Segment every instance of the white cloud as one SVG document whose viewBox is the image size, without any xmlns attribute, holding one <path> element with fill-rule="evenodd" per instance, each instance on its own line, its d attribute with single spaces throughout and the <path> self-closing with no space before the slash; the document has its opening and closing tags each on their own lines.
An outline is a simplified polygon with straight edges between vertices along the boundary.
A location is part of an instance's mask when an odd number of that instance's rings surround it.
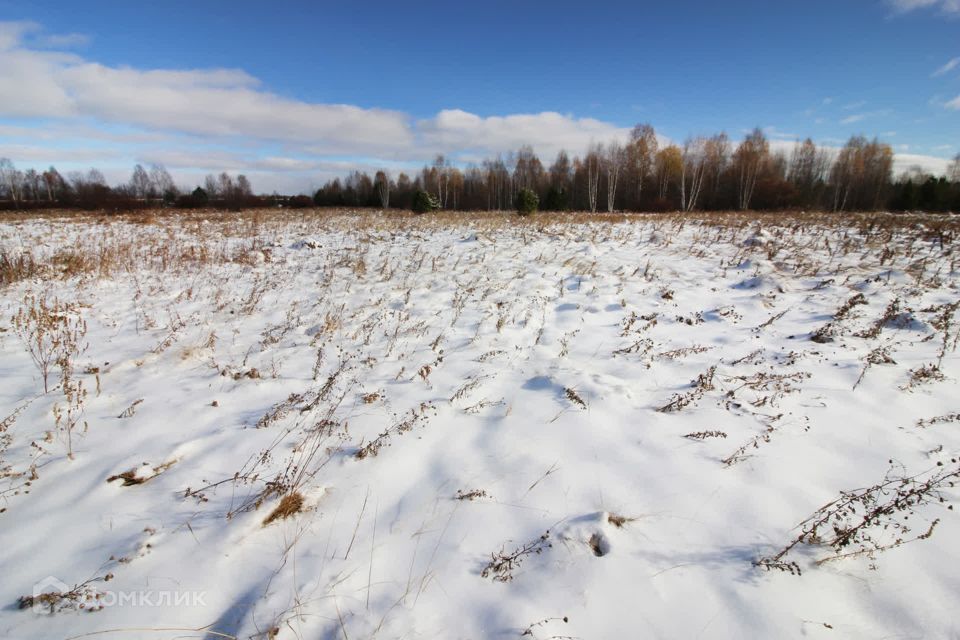
<svg viewBox="0 0 960 640">
<path fill-rule="evenodd" d="M 936 8 L 942 13 L 950 15 L 960 14 L 960 0 L 888 0 L 888 4 L 898 13 L 905 13 L 920 9 L 932 8 Z"/>
<path fill-rule="evenodd" d="M 889 4 L 899 11 L 910 11 L 935 5 L 941 0 L 889 0 Z"/>
<path fill-rule="evenodd" d="M 90 147 L 70 148 L 58 148 L 28 144 L 12 144 L 0 142 L 0 157 L 6 157 L 17 163 L 44 167 L 54 164 L 59 165 L 64 163 L 87 164 L 118 161 L 123 159 L 123 154 L 114 150 Z"/>
<path fill-rule="evenodd" d="M 41 25 L 32 21 L 0 21 L 0 51 L 11 50 L 28 39 L 31 46 L 56 49 L 86 46 L 90 41 L 90 37 L 85 34 L 77 33 L 57 34 L 45 33 Z"/>
<path fill-rule="evenodd" d="M 944 104 L 945 108 L 953 110 L 960 110 L 960 96 L 957 97 L 949 101 Z"/>
<path fill-rule="evenodd" d="M 67 48 L 82 47 L 88 45 L 90 41 L 89 35 L 78 33 L 68 33 L 66 34 L 48 34 L 42 35 L 37 38 L 37 44 L 43 47 L 54 48 Z"/>
<path fill-rule="evenodd" d="M 0 116 L 84 119 L 194 135 L 251 137 L 266 140 L 306 142 L 324 146 L 330 152 L 399 148 L 414 142 L 407 115 L 398 112 L 345 105 L 311 103 L 287 98 L 259 89 L 260 81 L 239 69 L 145 70 L 102 65 L 71 54 L 38 50 L 24 44 L 24 36 L 38 28 L 31 23 L 3 23 L 0 27 Z"/>
<path fill-rule="evenodd" d="M 5 51 L 13 48 L 18 45 L 27 34 L 37 31 L 40 27 L 37 23 L 29 21 L 7 21 L 5 22 L 0 22 L 0 51 Z"/>
<path fill-rule="evenodd" d="M 290 174 L 316 172 L 340 174 L 355 170 L 383 169 L 384 163 L 372 163 L 365 161 L 312 158 L 273 155 L 261 156 L 256 153 L 245 153 L 225 150 L 165 149 L 139 151 L 135 159 L 142 164 L 161 164 L 172 170 L 210 172 L 262 172 Z M 418 169 L 422 162 L 407 165 L 392 163 L 396 166 L 409 171 Z"/>
<path fill-rule="evenodd" d="M 4 137 L 12 139 L 19 138 L 31 141 L 58 141 L 64 143 L 78 141 L 87 141 L 109 142 L 119 144 L 150 143 L 164 143 L 169 144 L 178 140 L 184 142 L 191 140 L 189 137 L 166 134 L 158 132 L 148 132 L 140 130 L 125 130 L 116 131 L 78 123 L 69 124 L 65 123 L 59 123 L 49 124 L 45 123 L 41 128 L 34 126 L 0 124 L 0 138 Z"/>
<path fill-rule="evenodd" d="M 919 166 L 925 172 L 935 175 L 945 175 L 948 167 L 951 161 L 949 159 L 926 155 L 902 153 L 896 153 L 894 156 L 894 174 L 898 176 L 901 172 L 910 170 L 912 167 Z"/>
<path fill-rule="evenodd" d="M 955 57 L 946 63 L 931 74 L 931 77 L 936 77 L 944 75 L 948 73 L 959 66 L 960 66 L 960 57 Z"/>
<path fill-rule="evenodd" d="M 118 126 L 212 140 L 255 140 L 287 144 L 316 155 L 380 156 L 386 158 L 428 158 L 434 153 L 507 152 L 527 143 L 547 159 L 563 148 L 576 153 L 592 143 L 626 138 L 630 130 L 597 120 L 550 112 L 496 116 L 481 116 L 458 109 L 443 110 L 433 117 L 414 122 L 406 113 L 383 109 L 309 102 L 281 96 L 264 89 L 258 79 L 239 69 L 148 70 L 100 64 L 69 52 L 40 50 L 26 42 L 26 35 L 41 31 L 35 23 L 0 23 L 0 118 L 46 118 L 64 126 L 93 122 L 100 126 Z"/>
<path fill-rule="evenodd" d="M 52 52 L 37 52 L 17 48 L 5 50 L 0 49 L 0 116 L 15 117 L 63 117 L 75 114 L 69 96 L 55 74 L 57 68 L 77 62 L 79 59 L 71 54 Z"/>
<path fill-rule="evenodd" d="M 920 154 L 903 153 L 910 145 L 898 145 L 898 150 L 894 155 L 894 170 L 895 176 L 917 165 L 925 172 L 934 175 L 945 175 L 950 160 L 942 157 Z M 842 139 L 834 138 L 823 138 L 815 142 L 833 158 L 848 141 Z M 788 158 L 797 144 L 786 140 L 770 140 L 770 148 L 772 152 L 784 153 Z"/>
<path fill-rule="evenodd" d="M 795 133 L 780 131 L 776 126 L 769 126 L 762 128 L 765 135 L 771 138 L 793 140 L 798 140 L 801 136 Z"/>
<path fill-rule="evenodd" d="M 562 149 L 579 153 L 592 143 L 605 143 L 615 139 L 622 141 L 627 139 L 630 130 L 590 118 L 578 118 L 554 112 L 483 117 L 458 109 L 449 109 L 440 111 L 434 118 L 418 121 L 417 127 L 428 147 L 449 151 L 478 151 L 492 153 L 516 149 L 522 145 L 529 144 L 543 157 L 549 160 Z"/>
<path fill-rule="evenodd" d="M 891 115 L 893 111 L 889 109 L 881 109 L 879 110 L 864 112 L 853 114 L 840 120 L 840 124 L 853 124 L 867 119 L 880 118 Z"/>
<path fill-rule="evenodd" d="M 74 112 L 113 122 L 121 122 L 148 128 L 186 133 L 195 135 L 251 137 L 267 140 L 307 142 L 326 146 L 331 152 L 381 148 L 395 148 L 412 142 L 406 116 L 400 113 L 377 109 L 365 109 L 348 105 L 315 104 L 284 98 L 255 88 L 257 81 L 241 71 L 228 70 L 168 71 L 145 71 L 112 68 L 96 64 L 82 64 L 65 69 L 62 75 L 68 88 Z"/>
<path fill-rule="evenodd" d="M 561 148 L 578 155 L 591 144 L 627 140 L 630 130 L 605 121 L 550 111 L 524 114 L 482 115 L 451 107 L 419 121 L 399 111 L 300 100 L 275 94 L 264 87 L 259 79 L 240 69 L 141 69 L 103 64 L 63 48 L 82 45 L 87 38 L 76 34 L 46 35 L 40 25 L 30 22 L 0 22 L 0 117 L 13 120 L 0 125 L 0 154 L 28 167 L 55 164 L 68 170 L 97 164 L 111 180 L 126 181 L 133 163 L 164 163 L 183 185 L 201 183 L 203 174 L 225 170 L 250 176 L 258 190 L 296 191 L 353 170 L 414 171 L 437 152 L 447 154 L 454 162 L 466 163 L 531 145 L 546 165 Z M 769 127 L 767 134 L 786 143 L 797 136 Z M 852 113 L 843 121 L 847 125 L 883 112 Z M 946 105 L 960 110 L 960 96 Z M 662 146 L 671 141 L 659 135 Z"/>
</svg>

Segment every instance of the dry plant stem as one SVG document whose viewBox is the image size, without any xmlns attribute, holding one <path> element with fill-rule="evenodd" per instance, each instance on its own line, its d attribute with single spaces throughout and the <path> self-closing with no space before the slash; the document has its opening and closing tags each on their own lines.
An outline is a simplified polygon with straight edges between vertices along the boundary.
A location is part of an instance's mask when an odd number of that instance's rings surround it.
<svg viewBox="0 0 960 640">
<path fill-rule="evenodd" d="M 760 558 L 753 564 L 769 569 L 776 569 L 800 575 L 800 569 L 795 561 L 788 561 L 784 558 L 799 544 L 819 544 L 832 547 L 837 558 L 875 553 L 897 547 L 907 542 L 930 538 L 938 521 L 934 520 L 925 532 L 911 538 L 906 536 L 911 530 L 907 522 L 910 516 L 915 516 L 920 508 L 930 505 L 944 505 L 951 510 L 943 491 L 954 486 L 960 475 L 960 466 L 954 457 L 948 467 L 940 464 L 933 470 L 912 476 L 888 476 L 884 481 L 868 488 L 842 492 L 840 497 L 823 506 L 799 525 L 801 533 L 774 555 Z M 849 547 L 856 547 L 853 552 L 842 553 Z"/>
<path fill-rule="evenodd" d="M 525 400 L 535 394 L 539 401 L 559 403 L 572 422 L 591 427 L 591 414 L 597 420 L 631 411 L 651 413 L 656 407 L 674 412 L 670 418 L 654 414 L 665 429 L 650 435 L 663 450 L 701 460 L 729 437 L 745 445 L 726 460 L 730 465 L 747 458 L 753 447 L 764 447 L 774 429 L 793 422 L 811 395 L 836 409 L 837 398 L 850 389 L 833 390 L 818 397 L 819 384 L 803 390 L 804 376 L 793 367 L 800 358 L 819 374 L 831 357 L 862 368 L 859 382 L 873 390 L 885 379 L 875 365 L 888 364 L 906 379 L 906 369 L 886 360 L 891 354 L 915 367 L 929 362 L 928 367 L 914 370 L 918 382 L 932 382 L 937 372 L 951 376 L 956 360 L 949 355 L 958 338 L 954 307 L 942 304 L 915 312 L 920 319 L 904 327 L 905 309 L 952 298 L 960 259 L 953 253 L 942 257 L 944 243 L 950 252 L 958 222 L 948 221 L 940 234 L 940 253 L 932 248 L 935 222 L 930 216 L 905 218 L 851 214 L 844 218 L 815 215 L 784 215 L 779 218 L 757 214 L 623 215 L 546 214 L 534 220 L 514 220 L 506 216 L 466 216 L 446 212 L 416 220 L 404 213 L 372 214 L 351 213 L 336 220 L 328 213 L 286 213 L 156 214 L 157 240 L 146 238 L 112 254 L 115 264 L 89 252 L 82 241 L 57 251 L 56 263 L 40 248 L 17 269 L 35 272 L 62 289 L 61 268 L 92 279 L 108 277 L 127 278 L 136 293 L 128 309 L 137 331 L 146 331 L 141 352 L 155 351 L 140 371 L 148 376 L 172 360 L 179 365 L 201 367 L 207 361 L 227 375 L 213 383 L 226 389 L 215 399 L 201 394 L 197 406 L 221 406 L 208 417 L 223 423 L 236 421 L 237 433 L 252 443 L 237 461 L 248 460 L 233 477 L 204 479 L 211 466 L 194 459 L 157 483 L 141 488 L 134 486 L 150 481 L 150 470 L 109 467 L 114 485 L 97 489 L 144 496 L 162 493 L 164 484 L 178 477 L 203 488 L 185 494 L 199 499 L 198 511 L 234 514 L 264 507 L 263 512 L 237 522 L 214 522 L 212 526 L 243 530 L 252 520 L 272 526 L 255 534 L 266 539 L 285 537 L 295 528 L 324 520 L 323 503 L 317 503 L 317 520 L 301 514 L 328 487 L 345 488 L 344 476 L 369 476 L 371 485 L 357 517 L 355 490 L 343 501 L 335 494 L 336 508 L 354 512 L 357 524 L 353 532 L 341 522 L 320 536 L 327 538 L 323 567 L 316 563 L 307 570 L 343 569 L 334 579 L 352 595 L 328 593 L 317 598 L 303 597 L 302 575 L 294 574 L 293 606 L 261 627 L 258 620 L 251 621 L 261 634 L 303 634 L 311 618 L 327 620 L 326 634 L 362 636 L 380 620 L 375 631 L 396 636 L 412 615 L 419 618 L 415 598 L 434 582 L 449 589 L 447 554 L 462 542 L 463 522 L 451 523 L 458 508 L 465 521 L 486 512 L 507 507 L 535 511 L 544 504 L 529 501 L 535 492 L 550 500 L 580 476 L 574 459 L 562 483 L 548 477 L 558 469 L 556 463 L 537 479 L 535 468 L 547 468 L 554 451 L 546 449 L 531 460 L 527 473 L 535 479 L 516 505 L 496 502 L 481 488 L 500 480 L 470 473 L 435 488 L 434 516 L 425 516 L 415 538 L 416 552 L 400 560 L 400 580 L 390 553 L 399 549 L 393 530 L 378 530 L 378 506 L 373 516 L 373 528 L 361 526 L 369 496 L 388 497 L 376 487 L 410 459 L 432 451 L 439 442 L 452 448 L 441 452 L 445 466 L 461 440 L 444 432 L 407 432 L 409 412 L 423 400 L 449 400 L 452 406 L 441 416 L 464 427 L 462 438 L 471 438 L 474 425 L 508 419 L 510 424 L 530 419 Z M 931 416 L 917 422 L 918 431 L 894 434 L 923 439 L 923 449 L 915 453 L 934 459 L 941 458 L 957 420 L 940 396 L 949 392 L 945 383 L 915 396 L 917 403 L 930 397 L 929 412 L 899 414 L 908 426 L 918 415 Z M 147 404 L 136 403 L 133 387 L 124 395 L 87 400 L 86 415 L 117 416 L 115 409 L 130 405 L 121 415 L 132 420 L 107 423 L 104 428 L 131 433 L 147 426 L 168 394 L 150 395 Z M 55 390 L 59 424 L 83 428 L 82 414 L 68 411 L 68 405 L 82 410 L 83 386 L 93 386 L 90 367 L 58 376 L 59 364 L 55 358 L 50 366 L 49 401 Z M 868 532 L 877 545 L 860 549 L 855 541 L 825 561 L 872 553 L 932 535 L 925 508 L 915 531 L 886 538 L 871 524 Z M 568 359 L 549 374 L 567 383 L 547 389 L 517 385 L 510 369 L 523 362 L 525 372 L 541 371 L 537 351 Z M 683 272 L 678 269 L 686 257 L 718 275 L 716 295 L 693 300 Z M 643 536 L 645 527 L 630 527 L 628 517 L 609 513 L 599 525 L 618 537 L 617 553 L 629 548 L 634 536 Z M 771 277 L 776 293 L 721 288 L 741 280 L 744 275 Z M 611 391 L 621 377 L 643 377 L 643 368 L 652 369 L 647 377 L 656 381 L 621 397 Z M 801 340 L 832 312 L 833 317 L 825 335 L 838 341 L 825 349 Z M 469 226 L 474 236 L 470 243 L 432 246 L 433 235 L 455 227 L 453 242 L 464 236 L 458 230 Z M 446 544 L 444 533 L 427 524 L 445 504 L 451 511 L 447 524 L 457 543 Z M 396 602 L 411 605 L 394 627 L 385 623 L 391 602 L 404 590 L 403 578 L 407 589 Z M 580 543 L 585 556 L 585 541 L 595 553 L 607 553 L 603 535 L 586 533 Z M 548 577 L 567 562 L 524 564 L 523 569 Z M 798 547 L 786 555 L 759 565 L 780 569 L 801 558 Z M 760 414 L 755 409 L 782 400 L 787 420 Z M 548 617 L 527 627 L 529 637 L 545 637 L 558 628 L 541 624 L 552 620 Z M 286 547 L 283 563 L 313 562 L 313 555 Z M 130 218 L 122 214 L 92 226 L 98 229 L 125 228 Z M 757 460 L 757 467 L 775 462 L 791 443 L 775 442 L 770 448 L 771 460 Z M 13 330 L 0 322 L 0 346 L 20 345 Z M 745 236 L 762 227 L 765 236 L 755 246 L 742 246 Z M 511 541 L 499 552 L 502 561 L 525 549 Z M 649 392 L 665 383 L 676 398 L 651 398 Z M 797 333 L 794 351 L 777 343 L 788 330 Z M 878 347 L 883 336 L 894 333 L 899 341 L 887 352 Z M 901 312 L 893 316 L 883 310 L 894 296 L 898 296 Z M 351 550 L 369 547 L 368 572 L 362 572 L 363 559 Z M 757 471 L 745 466 L 728 471 L 736 480 Z M 11 435 L 20 435 L 33 411 L 22 415 Z M 125 366 L 109 368 L 111 379 L 123 379 Z M 57 427 L 72 452 L 71 428 Z M 498 498 L 519 493 L 515 476 L 513 490 L 498 489 Z M 556 613 L 549 606 L 540 610 L 531 620 Z M 917 359 L 915 346 L 930 341 L 921 359 Z M 311 250 L 291 246 L 302 239 L 315 245 Z M 605 368 L 613 349 L 619 357 L 613 367 Z M 496 404 L 510 404 L 505 411 L 483 411 Z M 198 542 L 204 537 L 199 519 L 194 521 Z M 830 536 L 831 521 L 819 537 L 820 544 Z M 599 320 L 611 330 L 602 336 L 596 330 Z M 455 371 L 460 379 L 449 385 L 447 371 Z M 680 388 L 690 373 L 695 379 L 688 388 Z M 413 530 L 407 526 L 420 518 L 400 523 L 399 530 Z M 15 354 L 28 368 L 33 367 L 24 354 Z M 411 488 L 419 504 L 423 487 Z M 573 423 L 545 428 L 566 431 Z M 560 527 L 550 527 L 552 538 L 562 534 Z M 760 421 L 760 429 L 750 430 L 749 421 Z M 109 359 L 125 364 L 111 349 Z M 852 520 L 839 523 L 843 529 L 855 525 Z M 293 288 L 303 285 L 309 291 L 292 293 Z M 145 459 L 165 460 L 145 451 Z M 800 398 L 784 397 L 795 391 L 803 392 Z M 81 465 L 73 465 L 71 472 L 82 473 Z M 852 334 L 866 327 L 862 339 Z M 727 341 L 731 334 L 748 339 Z M 224 231 L 212 242 L 206 236 Z M 98 308 L 94 314 L 101 320 L 106 316 Z M 370 613 L 360 615 L 363 601 Z M 904 271 L 912 281 L 903 286 Z M 582 435 L 569 428 L 571 439 Z M 34 491 L 34 498 L 43 499 L 42 491 Z M 199 278 L 195 273 L 220 273 Z M 780 289 L 776 280 L 792 285 Z M 62 395 L 57 384 L 66 379 Z M 804 286 L 789 278 L 804 278 Z M 500 572 L 486 576 L 498 581 Z M 15 415 L 1 424 L 14 424 Z M 528 556 L 515 556 L 515 565 Z M 353 456 L 365 460 L 360 468 Z M 122 483 L 132 489 L 113 489 Z M 692 442 L 681 445 L 677 436 Z M 590 371 L 600 360 L 600 371 Z M 498 385 L 486 384 L 496 376 Z M 403 550 L 415 548 L 412 540 Z M 268 256 L 273 246 L 275 262 Z M 5 455 L 0 437 L 0 457 Z M 642 227 L 642 238 L 633 230 Z M 251 258 L 249 251 L 263 252 Z M 97 326 L 97 338 L 105 333 Z M 267 379 L 271 371 L 278 381 Z M 857 364 L 850 352 L 861 358 Z M 537 275 L 545 286 L 537 286 Z"/>
<path fill-rule="evenodd" d="M 550 533 L 548 530 L 538 538 L 519 547 L 508 553 L 503 549 L 491 555 L 491 559 L 481 572 L 481 577 L 485 578 L 489 577 L 498 582 L 510 582 L 513 578 L 513 571 L 519 567 L 527 555 L 538 555 L 553 545 L 549 541 Z"/>
<path fill-rule="evenodd" d="M 916 425 L 918 427 L 928 427 L 937 424 L 941 424 L 953 422 L 960 422 L 960 412 L 954 412 L 931 418 L 917 420 Z"/>
<path fill-rule="evenodd" d="M 66 637 L 64 640 L 78 640 L 91 637 L 109 634 L 141 632 L 189 632 L 202 633 L 213 638 L 223 638 L 229 640 L 239 640 L 236 636 L 223 633 L 210 629 L 213 624 L 202 627 L 195 628 L 183 627 L 127 627 L 123 628 L 107 629 Z"/>
<path fill-rule="evenodd" d="M 11 319 L 14 330 L 23 343 L 41 375 L 45 393 L 49 392 L 49 377 L 54 367 L 72 368 L 72 363 L 86 348 L 82 340 L 87 331 L 86 322 L 76 314 L 76 306 L 63 303 L 55 298 L 50 299 L 45 295 L 27 294 L 20 309 Z"/>
</svg>

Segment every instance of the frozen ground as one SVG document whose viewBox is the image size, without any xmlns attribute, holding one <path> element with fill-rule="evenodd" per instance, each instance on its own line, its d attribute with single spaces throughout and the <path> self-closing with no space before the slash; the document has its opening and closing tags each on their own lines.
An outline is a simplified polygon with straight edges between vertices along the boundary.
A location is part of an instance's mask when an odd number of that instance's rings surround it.
<svg viewBox="0 0 960 640">
<path fill-rule="evenodd" d="M 28 218 L 0 222 L 1 266 L 16 279 L 0 291 L 0 636 L 7 638 L 530 638 L 953 637 L 960 635 L 960 518 L 948 507 L 960 452 L 956 224 L 930 219 L 788 217 L 687 219 L 676 217 L 537 219 L 240 214 L 210 217 Z M 798 525 L 849 490 L 849 510 Z M 27 344 L 50 361 L 47 391 Z"/>
</svg>

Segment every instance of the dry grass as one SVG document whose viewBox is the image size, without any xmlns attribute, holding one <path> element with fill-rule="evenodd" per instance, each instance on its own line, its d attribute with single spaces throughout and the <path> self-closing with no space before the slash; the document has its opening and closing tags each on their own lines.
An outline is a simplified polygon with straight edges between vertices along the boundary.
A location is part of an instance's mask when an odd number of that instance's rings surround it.
<svg viewBox="0 0 960 640">
<path fill-rule="evenodd" d="M 609 513 L 607 516 L 607 521 L 611 524 L 617 528 L 623 528 L 627 524 L 633 522 L 637 518 L 629 517 L 613 513 Z"/>
<path fill-rule="evenodd" d="M 817 565 L 842 558 L 865 555 L 872 557 L 877 553 L 898 547 L 909 542 L 928 539 L 933 533 L 940 519 L 927 520 L 930 525 L 916 531 L 915 526 L 924 527 L 923 520 L 917 514 L 939 508 L 953 510 L 948 493 L 960 477 L 960 469 L 957 458 L 951 458 L 949 466 L 940 462 L 934 470 L 910 476 L 893 469 L 879 482 L 870 487 L 841 492 L 839 497 L 819 509 L 797 526 L 802 532 L 775 554 L 758 559 L 754 564 L 768 570 L 775 569 L 797 575 L 802 574 L 798 562 L 786 559 L 791 551 L 799 545 L 813 545 L 832 548 L 834 555 L 818 560 Z M 910 516 L 921 522 L 920 526 L 911 521 Z"/>
<path fill-rule="evenodd" d="M 42 268 L 29 252 L 14 253 L 6 248 L 0 247 L 0 288 L 13 283 L 40 277 L 43 272 Z"/>
<path fill-rule="evenodd" d="M 525 557 L 532 555 L 538 555 L 553 546 L 550 541 L 550 531 L 548 530 L 536 539 L 507 552 L 505 548 L 496 553 L 491 554 L 491 559 L 481 572 L 481 577 L 485 578 L 489 577 L 498 582 L 509 582 L 513 580 L 513 573 L 522 563 Z"/>
<path fill-rule="evenodd" d="M 465 227 L 479 238 L 492 238 L 497 231 L 512 230 L 530 239 L 557 234 L 567 224 L 615 227 L 627 223 L 646 223 L 661 229 L 678 231 L 691 224 L 702 229 L 704 244 L 690 249 L 695 256 L 709 243 L 762 228 L 774 238 L 768 245 L 744 250 L 772 252 L 782 261 L 791 256 L 790 241 L 795 232 L 822 229 L 857 229 L 867 245 L 881 247 L 896 234 L 911 233 L 921 240 L 935 240 L 944 248 L 953 242 L 960 227 L 959 217 L 877 213 L 841 214 L 806 212 L 775 213 L 733 212 L 667 213 L 627 213 L 547 212 L 522 217 L 509 212 L 441 212 L 420 216 L 411 212 L 338 209 L 298 210 L 263 209 L 238 212 L 154 210 L 106 215 L 64 211 L 22 212 L 3 215 L 3 219 L 13 230 L 13 236 L 0 250 L 0 288 L 32 279 L 106 278 L 148 267 L 163 273 L 184 273 L 217 263 L 256 264 L 270 259 L 269 239 L 283 228 L 326 229 L 342 224 L 362 235 L 384 231 L 396 233 L 428 233 L 436 228 Z M 90 231 L 70 244 L 58 244 L 55 251 L 29 250 L 36 244 L 22 231 L 26 223 L 44 223 L 50 235 L 59 236 L 68 225 L 85 225 Z M 345 264 L 359 279 L 375 268 L 359 253 Z M 938 276 L 925 261 L 918 261 L 914 269 L 919 279 Z M 651 236 L 657 241 L 669 243 L 669 234 Z M 590 273 L 590 264 L 578 266 L 577 273 Z M 838 249 L 846 253 L 852 246 L 842 242 Z M 803 265 L 803 255 L 794 254 L 798 266 Z M 881 263 L 890 261 L 892 254 L 884 254 Z M 649 263 L 643 276 L 652 276 Z"/>
<path fill-rule="evenodd" d="M 671 416 L 714 406 L 750 421 L 750 430 L 729 429 L 735 451 L 714 464 L 736 465 L 800 419 L 769 409 L 804 385 L 810 374 L 790 368 L 803 358 L 828 357 L 831 349 L 856 348 L 862 378 L 872 364 L 897 366 L 890 354 L 905 340 L 885 340 L 916 307 L 940 352 L 921 361 L 931 363 L 902 373 L 908 390 L 943 379 L 939 361 L 957 345 L 956 303 L 922 308 L 918 299 L 957 273 L 956 239 L 960 218 L 880 214 L 756 213 L 633 214 L 544 213 L 524 218 L 504 212 L 412 214 L 347 210 L 257 211 L 239 213 L 158 211 L 116 215 L 33 213 L 7 217 L 0 248 L 0 287 L 8 288 L 15 306 L 26 307 L 38 278 L 66 281 L 79 292 L 98 280 L 116 279 L 134 283 L 137 330 L 151 331 L 147 364 L 175 352 L 198 367 L 206 365 L 221 373 L 224 388 L 268 387 L 294 345 L 315 364 L 294 394 L 289 387 L 247 419 L 265 443 L 236 474 L 209 482 L 200 475 L 183 481 L 206 485 L 183 493 L 229 518 L 242 512 L 265 526 L 305 511 L 330 469 L 351 456 L 375 473 L 388 456 L 403 456 L 419 436 L 440 432 L 443 422 L 420 434 L 435 414 L 431 403 L 398 406 L 405 394 L 372 387 L 394 376 L 431 399 L 446 398 L 457 412 L 481 413 L 506 403 L 486 385 L 536 344 L 575 363 L 586 341 L 578 329 L 550 332 L 550 305 L 575 291 L 589 293 L 599 275 L 608 278 L 624 345 L 611 353 L 644 368 L 696 366 L 668 383 L 674 395 L 649 408 Z M 624 247 L 625 239 L 656 256 L 657 251 L 708 261 L 724 276 L 753 262 L 776 261 L 770 268 L 792 286 L 801 281 L 811 297 L 830 296 L 823 309 L 836 313 L 802 329 L 788 355 L 750 346 L 710 358 L 720 347 L 656 338 L 667 325 L 685 336 L 710 330 L 710 322 L 735 324 L 743 319 L 733 303 L 716 309 L 689 308 L 689 293 L 676 284 L 668 262 L 644 257 L 605 272 L 601 262 L 570 251 L 584 245 Z M 503 249 L 501 239 L 545 246 L 534 268 L 562 264 L 565 273 L 549 276 L 550 293 L 527 296 L 491 276 L 488 257 Z M 226 324 L 254 322 L 279 299 L 275 292 L 285 286 L 283 260 L 296 254 L 273 248 L 296 242 L 317 271 L 308 295 L 246 342 Z M 491 556 L 481 575 L 507 583 L 523 560 L 550 549 L 550 532 L 516 548 L 512 543 Z M 797 319 L 777 296 L 785 292 L 774 283 L 769 293 L 757 292 L 765 313 L 755 318 L 754 336 L 767 337 Z M 426 321 L 403 312 L 423 297 L 425 281 L 453 278 L 450 306 Z M 568 409 L 602 411 L 606 397 L 578 379 L 557 394 Z M 81 416 L 83 391 L 68 372 L 58 422 L 67 437 Z M 669 434 L 697 442 L 698 453 L 720 446 L 729 436 L 707 420 Z M 452 237 L 478 243 L 461 258 L 430 245 L 433 232 L 452 229 Z M 446 387 L 461 339 L 486 346 L 474 352 L 462 376 Z M 484 490 L 468 486 L 451 497 L 459 509 L 479 508 L 494 499 Z M 910 284 L 881 299 L 861 284 L 888 281 L 907 273 Z M 134 468 L 107 478 L 127 486 L 143 484 L 157 475 Z M 412 250 L 384 255 L 376 250 L 385 237 L 402 239 Z M 609 551 L 608 540 L 598 534 L 578 539 L 600 557 Z M 626 527 L 634 518 L 611 513 L 601 519 L 607 532 Z M 633 284 L 662 310 L 634 309 Z M 957 423 L 956 413 L 918 421 L 919 427 Z M 765 567 L 800 571 L 788 558 L 773 555 Z M 37 352 L 48 374 L 61 366 L 58 357 Z M 192 313 L 183 301 L 209 300 L 210 305 Z M 118 417 L 133 418 L 142 399 L 135 401 Z M 354 304 L 352 293 L 370 289 L 369 298 Z M 356 540 L 367 504 L 366 497 L 353 531 Z M 262 520 L 252 512 L 267 504 L 273 508 Z M 0 423 L 0 435 L 16 420 L 16 413 Z M 480 320 L 464 331 L 462 317 Z M 555 463 L 526 493 L 556 470 Z M 30 343 L 30 321 L 20 323 Z M 860 493 L 861 507 L 874 498 Z M 40 311 L 51 319 L 68 316 Z M 214 494 L 220 484 L 233 490 Z"/>
<path fill-rule="evenodd" d="M 277 520 L 286 519 L 302 511 L 305 503 L 303 496 L 298 492 L 294 492 L 284 496 L 278 505 L 263 521 L 263 526 L 266 526 Z"/>
<path fill-rule="evenodd" d="M 148 474 L 141 474 L 139 468 L 132 468 L 119 474 L 113 475 L 107 478 L 108 483 L 118 480 L 122 480 L 122 486 L 131 486 L 143 484 L 155 478 L 166 471 L 178 461 L 174 459 L 153 467 L 151 467 Z M 150 465 L 144 464 L 145 467 Z"/>
</svg>

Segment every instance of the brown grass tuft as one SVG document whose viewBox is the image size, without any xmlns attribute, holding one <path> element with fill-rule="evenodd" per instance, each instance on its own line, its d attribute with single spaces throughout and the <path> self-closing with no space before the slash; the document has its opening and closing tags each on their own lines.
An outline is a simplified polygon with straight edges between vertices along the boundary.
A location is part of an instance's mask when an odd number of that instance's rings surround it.
<svg viewBox="0 0 960 640">
<path fill-rule="evenodd" d="M 608 522 L 618 528 L 623 528 L 627 524 L 637 519 L 635 518 L 628 517 L 618 514 L 610 513 L 607 517 Z"/>
<path fill-rule="evenodd" d="M 285 519 L 303 510 L 304 502 L 303 496 L 298 492 L 294 492 L 284 496 L 277 507 L 263 520 L 263 527 L 277 520 Z"/>
<path fill-rule="evenodd" d="M 36 262 L 31 254 L 27 253 L 15 254 L 4 249 L 0 249 L 0 286 L 4 286 L 16 282 L 29 279 L 40 276 L 42 271 L 40 264 Z"/>
</svg>

